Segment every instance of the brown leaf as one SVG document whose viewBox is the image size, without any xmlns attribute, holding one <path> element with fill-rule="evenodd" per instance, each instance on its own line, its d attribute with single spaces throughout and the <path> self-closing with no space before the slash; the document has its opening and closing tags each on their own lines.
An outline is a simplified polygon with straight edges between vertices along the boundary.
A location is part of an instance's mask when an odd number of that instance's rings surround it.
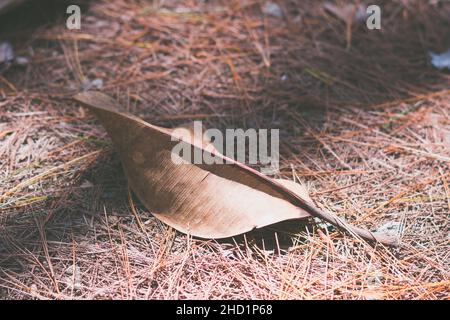
<svg viewBox="0 0 450 320">
<path fill-rule="evenodd" d="M 120 157 L 131 188 L 146 207 L 160 220 L 182 232 L 204 238 L 222 238 L 236 235 L 285 220 L 305 218 L 311 215 L 318 217 L 369 240 L 374 240 L 393 245 L 394 239 L 372 234 L 366 230 L 349 226 L 331 213 L 323 212 L 313 206 L 304 187 L 291 181 L 271 179 L 254 170 L 219 153 L 213 148 L 205 148 L 201 145 L 206 142 L 192 138 L 190 130 L 177 138 L 188 144 L 192 152 L 203 152 L 209 155 L 223 159 L 227 164 L 194 164 L 188 163 L 176 164 L 172 159 L 172 150 L 179 142 L 172 139 L 174 130 L 151 125 L 139 118 L 122 111 L 116 101 L 108 96 L 99 92 L 85 92 L 76 95 L 74 99 L 84 104 L 97 116 L 111 137 Z"/>
</svg>

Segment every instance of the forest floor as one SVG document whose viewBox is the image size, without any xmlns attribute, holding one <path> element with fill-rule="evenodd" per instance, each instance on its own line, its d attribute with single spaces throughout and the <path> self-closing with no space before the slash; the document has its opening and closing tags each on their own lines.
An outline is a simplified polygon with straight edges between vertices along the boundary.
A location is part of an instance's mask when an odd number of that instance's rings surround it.
<svg viewBox="0 0 450 320">
<path fill-rule="evenodd" d="M 344 17 L 346 12 L 317 1 L 278 1 L 276 6 L 260 1 L 116 1 L 83 1 L 81 30 L 65 29 L 65 6 L 32 2 L 0 19 L 0 41 L 9 41 L 23 63 L 0 68 L 0 298 L 7 299 L 450 299 L 450 72 L 435 69 L 429 62 L 429 52 L 443 52 L 450 47 L 450 1 L 379 1 L 382 8 L 382 30 L 368 30 L 364 21 Z M 374 247 L 316 221 L 282 223 L 229 239 L 217 241 L 192 238 L 161 223 L 130 193 L 117 156 L 105 131 L 95 118 L 71 99 L 73 94 L 91 87 L 99 89 L 118 99 L 129 111 L 154 124 L 170 127 L 201 119 L 208 128 L 280 128 L 281 176 L 305 182 L 316 205 L 360 226 L 397 235 L 401 241 L 399 248 Z"/>
</svg>

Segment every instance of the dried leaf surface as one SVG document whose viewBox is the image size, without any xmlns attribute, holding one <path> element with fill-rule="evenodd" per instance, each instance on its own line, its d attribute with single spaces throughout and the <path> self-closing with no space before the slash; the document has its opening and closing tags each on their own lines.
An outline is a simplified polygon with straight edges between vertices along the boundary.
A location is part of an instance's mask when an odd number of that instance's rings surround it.
<svg viewBox="0 0 450 320">
<path fill-rule="evenodd" d="M 185 162 L 181 164 L 174 163 L 172 159 L 172 150 L 179 141 L 172 141 L 173 130 L 152 125 L 139 118 L 124 112 L 114 99 L 99 92 L 86 92 L 75 95 L 75 99 L 91 109 L 101 122 L 111 137 L 121 159 L 123 167 L 131 187 L 143 204 L 158 218 L 179 231 L 203 238 L 220 238 L 229 237 L 285 220 L 304 218 L 313 215 L 369 240 L 376 240 L 392 245 L 392 239 L 377 236 L 366 230 L 350 226 L 331 214 L 319 210 L 312 205 L 306 191 L 302 186 L 290 181 L 271 179 L 248 167 L 224 156 L 211 148 L 205 150 L 200 139 L 190 139 L 190 131 L 186 130 L 186 135 L 176 137 L 189 144 L 193 153 L 198 151 L 227 160 L 228 164 L 193 164 Z"/>
</svg>

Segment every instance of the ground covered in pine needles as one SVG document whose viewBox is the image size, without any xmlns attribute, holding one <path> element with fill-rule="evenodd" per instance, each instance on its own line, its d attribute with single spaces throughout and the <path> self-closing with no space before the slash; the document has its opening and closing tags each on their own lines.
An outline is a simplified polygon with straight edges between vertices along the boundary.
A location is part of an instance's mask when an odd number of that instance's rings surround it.
<svg viewBox="0 0 450 320">
<path fill-rule="evenodd" d="M 342 18 L 321 1 L 277 1 L 278 7 L 262 1 L 114 1 L 83 1 L 81 31 L 65 29 L 65 7 L 51 3 L 30 4 L 0 19 L 0 41 L 11 41 L 17 56 L 27 57 L 28 64 L 4 66 L 0 74 L 0 297 L 6 299 L 191 299 L 450 299 L 449 261 L 450 165 L 450 74 L 431 67 L 428 52 L 444 52 L 450 45 L 450 3 L 445 1 L 382 1 L 382 30 L 368 30 L 363 21 Z M 403 245 L 397 248 L 374 247 L 317 221 L 283 223 L 221 241 L 197 239 L 181 234 L 159 222 L 130 193 L 117 156 L 106 133 L 93 116 L 71 100 L 73 93 L 96 87 L 118 99 L 131 112 L 155 124 L 170 127 L 200 119 L 209 128 L 280 128 L 281 176 L 305 182 L 316 204 L 359 226 L 398 235 Z"/>
</svg>

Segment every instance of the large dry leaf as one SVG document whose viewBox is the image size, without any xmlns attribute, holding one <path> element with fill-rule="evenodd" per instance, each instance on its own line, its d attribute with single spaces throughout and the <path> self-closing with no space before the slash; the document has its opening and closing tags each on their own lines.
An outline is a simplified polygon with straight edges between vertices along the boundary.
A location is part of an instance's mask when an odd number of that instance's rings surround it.
<svg viewBox="0 0 450 320">
<path fill-rule="evenodd" d="M 215 157 L 220 157 L 229 162 L 225 164 L 192 164 L 188 163 L 176 164 L 172 161 L 172 149 L 180 142 L 172 140 L 173 130 L 152 125 L 139 118 L 124 112 L 115 100 L 99 92 L 84 92 L 73 97 L 88 107 L 99 119 L 111 137 L 121 159 L 123 167 L 131 188 L 144 205 L 160 220 L 182 232 L 205 238 L 222 238 L 236 235 L 285 220 L 305 218 L 311 215 L 323 219 L 336 226 L 358 235 L 367 240 L 377 241 L 390 245 L 396 244 L 396 240 L 348 225 L 330 213 L 324 212 L 314 207 L 305 190 L 301 186 L 290 181 L 271 179 L 248 167 L 224 156 L 212 148 L 204 148 L 202 141 L 191 139 L 189 132 L 183 136 L 177 135 L 177 138 L 189 144 L 193 152 L 200 151 Z"/>
</svg>

